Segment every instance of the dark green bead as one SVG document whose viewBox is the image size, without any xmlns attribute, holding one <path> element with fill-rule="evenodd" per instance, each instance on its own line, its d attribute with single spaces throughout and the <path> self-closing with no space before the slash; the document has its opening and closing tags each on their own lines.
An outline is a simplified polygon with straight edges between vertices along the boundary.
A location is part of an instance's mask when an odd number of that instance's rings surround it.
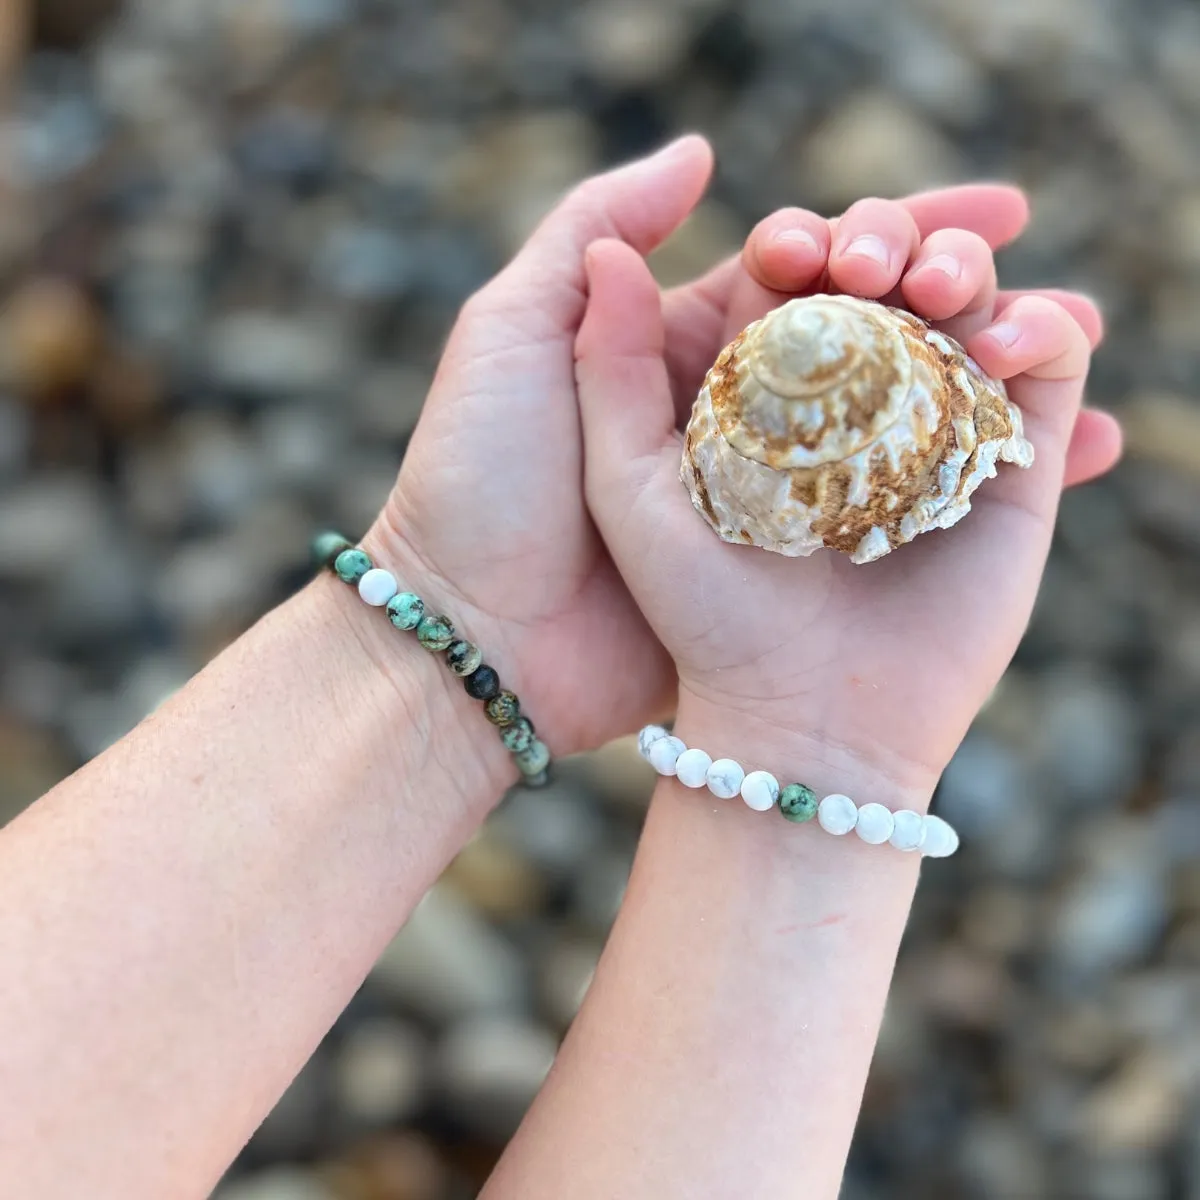
<svg viewBox="0 0 1200 1200">
<path fill-rule="evenodd" d="M 411 630 L 416 628 L 424 615 L 425 607 L 420 597 L 410 592 L 402 592 L 393 597 L 386 606 L 386 612 L 392 624 L 397 628 L 403 630 Z"/>
<path fill-rule="evenodd" d="M 310 547 L 311 556 L 314 568 L 319 570 L 330 569 L 338 556 L 345 550 L 352 548 L 352 543 L 338 532 L 326 531 L 318 534 L 313 538 Z"/>
<path fill-rule="evenodd" d="M 334 564 L 334 571 L 343 582 L 356 585 L 372 566 L 371 560 L 365 552 L 357 548 L 350 548 L 342 551 L 336 558 Z"/>
<path fill-rule="evenodd" d="M 446 661 L 451 671 L 461 677 L 469 676 L 479 667 L 482 661 L 482 653 L 478 646 L 463 639 L 452 644 L 446 652 Z"/>
<path fill-rule="evenodd" d="M 417 625 L 417 636 L 422 646 L 431 651 L 441 651 L 447 649 L 454 639 L 454 628 L 452 624 L 446 617 L 439 615 L 424 615 Z"/>
<path fill-rule="evenodd" d="M 778 802 L 780 811 L 784 817 L 793 822 L 800 823 L 811 820 L 817 814 L 818 802 L 813 790 L 802 784 L 792 783 L 784 787 L 780 792 Z"/>
<path fill-rule="evenodd" d="M 512 692 L 508 690 L 502 690 L 485 704 L 485 711 L 488 719 L 498 726 L 503 727 L 509 725 L 520 716 L 519 698 Z"/>
<path fill-rule="evenodd" d="M 548 747 L 539 740 L 535 739 L 527 749 L 519 752 L 514 756 L 517 765 L 525 776 L 535 776 L 546 770 L 550 762 L 550 753 Z"/>
<path fill-rule="evenodd" d="M 489 700 L 498 695 L 500 688 L 499 677 L 496 671 L 490 666 L 483 664 L 478 667 L 464 682 L 467 693 L 474 698 L 480 700 Z"/>
<path fill-rule="evenodd" d="M 506 748 L 514 753 L 527 750 L 534 741 L 535 732 L 532 723 L 525 717 L 518 717 L 516 721 L 501 730 L 501 739 Z"/>
</svg>

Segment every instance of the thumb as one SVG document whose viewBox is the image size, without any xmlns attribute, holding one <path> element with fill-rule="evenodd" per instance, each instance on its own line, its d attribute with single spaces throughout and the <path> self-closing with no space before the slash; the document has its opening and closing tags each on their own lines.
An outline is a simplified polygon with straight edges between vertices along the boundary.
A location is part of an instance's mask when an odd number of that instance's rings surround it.
<svg viewBox="0 0 1200 1200">
<path fill-rule="evenodd" d="M 660 292 L 643 258 L 631 247 L 616 240 L 600 240 L 586 250 L 587 306 L 575 345 L 575 370 L 585 447 L 585 485 L 594 516 L 603 524 L 606 514 L 627 510 L 632 491 L 653 472 L 674 433 L 674 404 L 664 358 L 664 331 Z"/>
</svg>

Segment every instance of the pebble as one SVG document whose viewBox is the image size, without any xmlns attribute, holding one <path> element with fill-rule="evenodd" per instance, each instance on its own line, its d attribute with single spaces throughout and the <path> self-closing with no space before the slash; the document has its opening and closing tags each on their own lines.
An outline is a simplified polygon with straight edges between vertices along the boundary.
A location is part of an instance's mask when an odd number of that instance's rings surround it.
<svg viewBox="0 0 1200 1200">
<path fill-rule="evenodd" d="M 333 323 L 318 316 L 293 318 L 268 311 L 247 310 L 226 315 L 212 324 L 204 352 L 214 387 L 258 400 L 291 399 L 337 390 L 346 376 L 350 350 Z"/>
<path fill-rule="evenodd" d="M 105 544 L 111 539 L 109 506 L 103 488 L 84 476 L 46 472 L 0 493 L 0 578 L 25 583 L 48 581 L 67 564 L 85 554 L 92 546 Z"/>
<path fill-rule="evenodd" d="M 546 1015 L 558 1028 L 565 1029 L 575 1017 L 590 985 L 603 947 L 599 941 L 572 936 L 557 939 L 546 953 L 540 967 L 540 991 Z"/>
<path fill-rule="evenodd" d="M 277 1166 L 244 1177 L 219 1187 L 214 1195 L 214 1200 L 341 1200 L 338 1196 L 322 1184 L 319 1179 L 299 1167 Z"/>
<path fill-rule="evenodd" d="M 485 827 L 463 847 L 443 875 L 445 882 L 476 909 L 490 917 L 503 920 L 536 914 L 543 902 L 546 890 L 543 877 L 532 861 L 490 827 Z"/>
<path fill-rule="evenodd" d="M 333 1068 L 333 1083 L 339 1108 L 355 1122 L 368 1127 L 383 1126 L 407 1121 L 417 1114 L 423 1101 L 426 1078 L 425 1038 L 422 1032 L 389 1018 L 376 1018 L 364 1021 L 351 1029 L 339 1047 Z"/>
</svg>

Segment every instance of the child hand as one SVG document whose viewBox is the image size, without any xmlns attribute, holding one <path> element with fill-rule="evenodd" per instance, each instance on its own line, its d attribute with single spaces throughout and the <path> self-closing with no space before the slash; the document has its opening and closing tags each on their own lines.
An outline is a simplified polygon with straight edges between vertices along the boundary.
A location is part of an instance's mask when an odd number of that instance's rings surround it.
<svg viewBox="0 0 1200 1200">
<path fill-rule="evenodd" d="M 680 734 L 714 753 L 738 755 L 738 746 L 709 744 L 738 724 L 783 732 L 802 759 L 927 795 L 1017 647 L 1039 586 L 1062 486 L 1107 471 L 1119 453 L 1119 432 L 1109 418 L 1079 410 L 1092 346 L 1100 337 L 1100 317 L 1087 300 L 1064 293 L 998 293 L 990 247 L 977 232 L 926 225 L 910 205 L 864 199 L 835 223 L 796 209 L 770 217 L 752 235 L 742 259 L 748 269 L 732 290 L 717 344 L 697 346 L 683 373 L 676 367 L 664 329 L 665 306 L 643 259 L 628 246 L 601 240 L 587 250 L 589 304 L 576 344 L 576 371 L 585 435 L 585 489 L 592 514 L 631 593 L 678 667 Z M 721 542 L 693 510 L 678 476 L 684 424 L 704 370 L 734 333 L 791 295 L 815 290 L 843 291 L 900 304 L 961 340 L 986 371 L 1007 382 L 1037 456 L 1032 470 L 1005 468 L 976 493 L 969 516 L 949 531 L 923 535 L 872 565 L 854 565 L 832 550 L 796 560 Z"/>
</svg>

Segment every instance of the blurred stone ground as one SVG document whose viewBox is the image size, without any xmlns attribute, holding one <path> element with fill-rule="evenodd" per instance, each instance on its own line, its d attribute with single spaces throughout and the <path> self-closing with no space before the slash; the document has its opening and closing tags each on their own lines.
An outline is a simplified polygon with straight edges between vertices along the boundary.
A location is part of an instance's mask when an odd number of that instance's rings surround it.
<svg viewBox="0 0 1200 1200">
<path fill-rule="evenodd" d="M 732 2 L 251 0 L 35 3 L 4 124 L 0 217 L 0 820 L 110 743 L 304 576 L 303 548 L 314 524 L 362 530 L 387 492 L 456 306 L 500 265 L 562 188 L 597 168 L 692 127 L 712 136 L 721 166 L 710 199 L 656 261 L 664 280 L 683 277 L 735 246 L 756 219 L 782 202 L 833 211 L 851 199 L 986 175 L 1020 180 L 1034 197 L 1034 227 L 1000 262 L 1009 284 L 1074 283 L 1099 297 L 1110 323 L 1090 392 L 1127 421 L 1131 454 L 1113 479 L 1069 495 L 1041 601 L 1017 661 L 945 777 L 938 804 L 964 831 L 962 854 L 926 874 L 907 938 L 845 1185 L 846 1198 L 1200 1199 L 1200 536 L 1200 10 L 1184 0 L 1097 0 Z M 451 868 L 229 1176 L 223 1200 L 453 1200 L 473 1196 L 537 1087 L 585 988 L 623 887 L 651 779 L 621 746 L 572 765 L 553 791 L 515 797 Z M 21 9 L 10 0 L 0 22 L 0 81 L 18 57 Z"/>
</svg>

